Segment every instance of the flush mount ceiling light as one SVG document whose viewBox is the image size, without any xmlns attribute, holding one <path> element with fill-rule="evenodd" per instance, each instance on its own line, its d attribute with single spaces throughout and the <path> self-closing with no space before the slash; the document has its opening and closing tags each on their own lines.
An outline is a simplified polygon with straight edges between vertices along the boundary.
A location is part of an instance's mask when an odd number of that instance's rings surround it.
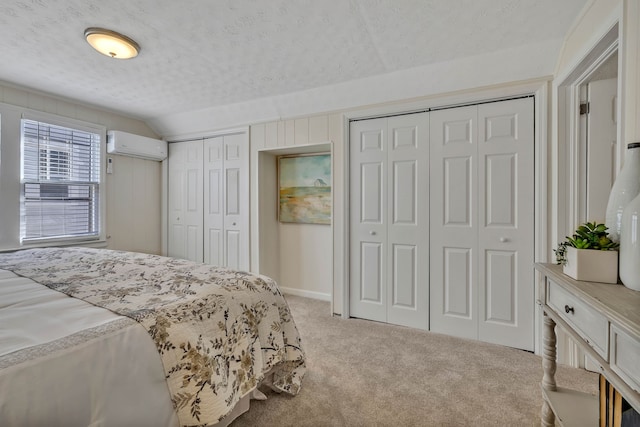
<svg viewBox="0 0 640 427">
<path fill-rule="evenodd" d="M 128 59 L 137 56 L 140 50 L 140 46 L 133 40 L 126 36 L 110 30 L 96 27 L 90 27 L 85 30 L 84 34 L 87 41 L 93 48 L 104 55 L 119 59 Z"/>
</svg>

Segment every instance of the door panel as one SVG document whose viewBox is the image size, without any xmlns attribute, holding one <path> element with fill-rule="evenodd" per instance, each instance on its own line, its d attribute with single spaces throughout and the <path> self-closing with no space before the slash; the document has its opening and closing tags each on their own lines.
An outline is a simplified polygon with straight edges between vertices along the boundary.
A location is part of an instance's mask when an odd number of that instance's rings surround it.
<svg viewBox="0 0 640 427">
<path fill-rule="evenodd" d="M 204 237 L 204 262 L 210 264 L 220 266 L 224 266 L 224 244 L 223 233 L 224 227 L 223 223 L 224 195 L 223 182 L 224 184 L 223 171 L 223 137 L 216 137 L 203 140 L 203 149 L 206 154 L 204 161 L 204 173 L 207 178 L 204 183 L 204 193 L 207 200 L 206 206 L 208 207 L 203 216 L 205 234 Z"/>
<path fill-rule="evenodd" d="M 174 223 L 169 226 L 170 232 L 168 238 L 169 245 L 168 246 L 168 256 L 178 258 L 187 259 L 185 233 L 186 235 L 185 226 L 179 223 Z"/>
<path fill-rule="evenodd" d="M 473 145 L 475 140 L 474 134 L 475 130 L 475 117 L 472 117 L 475 107 L 471 107 L 464 109 L 443 110 L 442 114 L 436 112 L 435 114 L 440 116 L 439 120 L 443 120 L 440 127 L 437 131 L 436 139 L 442 144 L 449 147 L 453 146 L 461 147 Z M 449 113 L 454 110 L 466 111 L 470 114 L 468 116 L 464 113 Z"/>
<path fill-rule="evenodd" d="M 221 171 L 219 168 L 213 168 L 208 170 L 208 185 L 209 193 L 208 213 L 214 215 L 221 215 L 221 202 L 220 191 L 222 186 L 222 182 Z"/>
<path fill-rule="evenodd" d="M 515 154 L 503 154 L 489 155 L 485 157 L 486 162 L 485 167 L 487 184 L 486 187 L 486 198 L 485 215 L 487 227 L 516 227 L 516 211 L 517 207 L 515 190 L 517 187 L 518 176 L 517 171 L 517 158 Z"/>
<path fill-rule="evenodd" d="M 224 244 L 224 252 L 226 256 L 226 266 L 241 270 L 249 271 L 249 197 L 247 189 L 249 188 L 249 175 L 248 171 L 249 163 L 247 133 L 227 135 L 223 136 L 224 158 L 224 191 L 225 197 L 224 220 L 225 237 Z"/>
<path fill-rule="evenodd" d="M 383 218 L 383 206 L 382 201 L 384 196 L 383 191 L 383 165 L 380 161 L 376 163 L 367 163 L 361 165 L 361 203 L 360 207 L 361 217 L 361 224 L 382 224 Z"/>
<path fill-rule="evenodd" d="M 382 284 L 383 280 L 382 275 L 383 268 L 382 255 L 383 246 L 379 243 L 361 242 L 361 261 L 360 268 L 362 280 L 359 284 L 360 289 L 361 300 L 382 305 Z"/>
<path fill-rule="evenodd" d="M 393 167 L 393 181 L 394 185 L 393 192 L 393 215 L 392 213 L 393 224 L 416 225 L 416 214 L 417 208 L 416 204 L 418 196 L 417 189 L 417 161 L 411 160 L 409 161 L 402 161 L 394 162 Z"/>
<path fill-rule="evenodd" d="M 240 198 L 240 170 L 237 168 L 225 168 L 226 176 L 226 215 L 240 215 L 240 208 L 239 204 Z"/>
<path fill-rule="evenodd" d="M 428 330 L 429 290 L 429 214 L 428 210 L 429 190 L 429 113 L 417 113 L 387 118 L 387 133 L 390 139 L 386 162 L 391 173 L 386 184 L 388 194 L 387 219 L 388 245 L 390 252 L 386 261 L 387 265 L 386 288 L 388 304 L 387 309 L 387 322 Z"/>
<path fill-rule="evenodd" d="M 392 296 L 391 303 L 393 308 L 402 308 L 416 310 L 417 308 L 416 292 L 418 284 L 416 279 L 417 277 L 417 248 L 413 245 L 405 245 L 395 244 L 393 247 L 392 269 L 393 279 L 391 283 L 392 289 Z"/>
<path fill-rule="evenodd" d="M 352 316 L 383 322 L 387 320 L 386 312 L 387 298 L 385 285 L 387 278 L 387 268 L 386 264 L 387 252 L 386 210 L 387 206 L 386 181 L 386 118 L 354 122 L 350 123 L 350 208 L 351 212 L 350 231 L 350 312 Z"/>
<path fill-rule="evenodd" d="M 184 170 L 182 168 L 184 161 L 181 157 L 185 154 L 184 150 L 179 150 L 173 149 L 170 144 L 169 149 L 173 152 L 173 157 L 169 164 L 169 175 L 168 216 L 169 224 L 168 247 L 168 257 L 186 258 L 185 228 L 183 218 L 183 214 L 184 210 L 183 201 Z"/>
<path fill-rule="evenodd" d="M 224 265 L 224 261 L 222 258 L 222 253 L 221 251 L 223 239 L 222 230 L 219 229 L 209 228 L 209 232 L 205 239 L 208 243 L 205 247 L 205 251 L 208 255 L 204 262 L 212 265 L 219 266 Z"/>
<path fill-rule="evenodd" d="M 477 310 L 477 215 L 478 185 L 476 177 L 477 171 L 477 106 L 471 106 L 431 112 L 430 123 L 431 168 L 430 205 L 430 252 L 431 256 L 430 271 L 430 327 L 432 331 L 468 338 L 477 338 L 478 315 Z"/>
<path fill-rule="evenodd" d="M 473 156 L 467 156 L 465 157 L 451 157 L 443 159 L 443 201 L 442 206 L 444 210 L 443 215 L 444 215 L 443 226 L 472 227 L 471 218 L 472 212 L 473 182 L 472 178 L 473 168 L 472 166 Z"/>
<path fill-rule="evenodd" d="M 226 261 L 225 266 L 229 268 L 234 269 L 245 270 L 240 266 L 241 260 L 241 243 L 240 241 L 241 237 L 241 233 L 236 230 L 227 230 L 226 233 L 226 253 L 225 251 Z"/>
<path fill-rule="evenodd" d="M 530 350 L 534 348 L 534 279 L 532 267 L 534 259 L 534 117 L 532 97 L 508 101 L 484 104 L 478 107 L 479 123 L 479 140 L 478 144 L 480 197 L 478 241 L 479 267 L 479 324 L 478 335 L 480 340 Z"/>
<path fill-rule="evenodd" d="M 486 264 L 486 322 L 501 323 L 512 326 L 516 326 L 515 312 L 517 291 L 514 286 L 516 283 L 516 276 L 517 254 L 512 251 L 498 251 L 492 250 L 486 252 L 485 262 Z"/>
<path fill-rule="evenodd" d="M 198 243 L 202 241 L 202 228 L 198 225 L 187 225 L 187 259 L 194 261 L 198 260 L 198 257 L 202 255 L 202 250 Z"/>
<path fill-rule="evenodd" d="M 202 191 L 203 187 L 202 150 L 201 141 L 169 144 L 169 153 L 171 157 L 169 161 L 169 179 L 171 183 L 169 190 L 168 203 L 170 207 L 169 220 L 168 252 L 169 256 L 187 259 L 198 262 L 203 262 L 203 233 L 202 216 L 203 202 Z"/>
<path fill-rule="evenodd" d="M 462 248 L 444 247 L 444 279 L 443 283 L 444 293 L 444 315 L 451 316 L 467 319 L 472 319 L 472 298 L 473 294 L 472 287 L 473 281 L 471 280 L 473 271 L 471 260 L 472 248 Z"/>
</svg>

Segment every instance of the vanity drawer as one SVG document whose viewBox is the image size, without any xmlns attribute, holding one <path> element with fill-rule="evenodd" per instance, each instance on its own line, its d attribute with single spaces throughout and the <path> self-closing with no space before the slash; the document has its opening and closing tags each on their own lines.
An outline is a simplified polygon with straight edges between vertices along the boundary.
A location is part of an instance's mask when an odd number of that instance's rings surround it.
<svg viewBox="0 0 640 427">
<path fill-rule="evenodd" d="M 547 298 L 546 304 L 552 308 L 564 320 L 606 361 L 608 361 L 608 349 L 609 327 L 607 319 L 591 307 L 552 281 L 548 279 Z"/>
<path fill-rule="evenodd" d="M 610 363 L 612 370 L 618 374 L 630 387 L 639 392 L 640 392 L 640 341 L 633 338 L 615 325 L 611 325 L 611 359 Z"/>
</svg>

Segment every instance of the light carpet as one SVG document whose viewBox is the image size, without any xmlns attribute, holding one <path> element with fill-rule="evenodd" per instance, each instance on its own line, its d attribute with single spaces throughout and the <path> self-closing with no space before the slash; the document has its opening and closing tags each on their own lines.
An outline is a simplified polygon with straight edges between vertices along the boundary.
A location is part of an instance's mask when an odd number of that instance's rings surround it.
<svg viewBox="0 0 640 427">
<path fill-rule="evenodd" d="M 329 302 L 287 295 L 287 299 L 300 332 L 307 357 L 307 372 L 299 395 L 292 397 L 263 389 L 268 396 L 267 401 L 251 401 L 251 410 L 232 423 L 232 427 L 255 426 L 538 426 L 542 401 L 539 383 L 542 377 L 541 358 L 531 353 L 511 348 L 359 319 L 345 319 L 329 316 Z M 556 380 L 562 386 L 597 394 L 597 374 L 558 365 Z"/>
</svg>

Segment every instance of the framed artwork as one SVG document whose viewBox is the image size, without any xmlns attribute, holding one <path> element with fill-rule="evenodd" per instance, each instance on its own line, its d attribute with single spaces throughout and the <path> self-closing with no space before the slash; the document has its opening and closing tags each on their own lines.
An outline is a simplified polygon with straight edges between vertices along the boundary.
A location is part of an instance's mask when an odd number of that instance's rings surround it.
<svg viewBox="0 0 640 427">
<path fill-rule="evenodd" d="M 331 156 L 328 152 L 318 154 L 282 156 L 278 157 L 279 221 L 285 223 L 331 224 Z"/>
</svg>

